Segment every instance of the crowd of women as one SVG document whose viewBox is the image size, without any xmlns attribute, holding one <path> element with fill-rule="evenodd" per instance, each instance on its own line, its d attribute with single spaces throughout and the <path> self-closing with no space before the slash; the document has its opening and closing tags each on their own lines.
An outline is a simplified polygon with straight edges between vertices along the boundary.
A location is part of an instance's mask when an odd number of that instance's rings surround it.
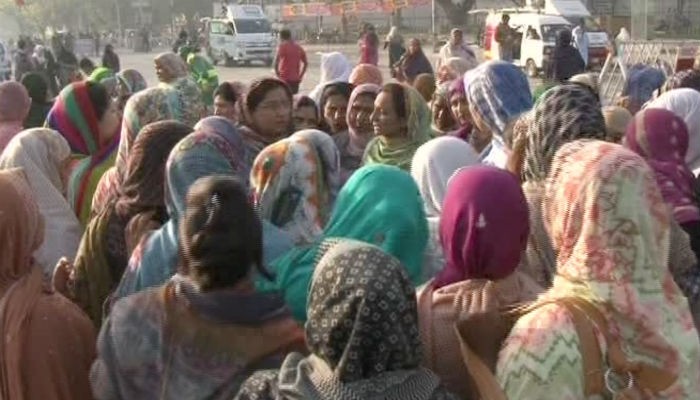
<svg viewBox="0 0 700 400">
<path fill-rule="evenodd" d="M 159 85 L 148 88 L 138 71 L 128 70 L 71 84 L 49 103 L 40 79 L 0 84 L 0 397 L 11 399 L 527 399 L 700 398 L 700 269 L 700 212 L 695 178 L 700 170 L 700 71 L 686 70 L 671 77 L 633 109 L 601 106 L 594 77 L 582 74 L 533 94 L 522 70 L 495 60 L 475 66 L 451 59 L 433 75 L 418 75 L 409 83 L 385 82 L 380 70 L 369 64 L 352 65 L 342 53 L 324 54 L 320 84 L 307 96 L 293 96 L 283 81 L 263 77 L 249 84 L 227 81 L 212 92 L 210 105 L 180 57 L 170 52 L 154 59 Z"/>
</svg>

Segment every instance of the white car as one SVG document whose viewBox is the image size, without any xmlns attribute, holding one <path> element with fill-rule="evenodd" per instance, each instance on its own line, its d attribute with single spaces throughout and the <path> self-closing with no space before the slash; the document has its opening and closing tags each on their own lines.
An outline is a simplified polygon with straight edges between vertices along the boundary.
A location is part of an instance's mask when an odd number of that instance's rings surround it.
<svg viewBox="0 0 700 400">
<path fill-rule="evenodd" d="M 0 41 L 0 81 L 4 81 L 11 80 L 12 74 L 12 58 L 7 46 L 4 42 Z"/>
</svg>

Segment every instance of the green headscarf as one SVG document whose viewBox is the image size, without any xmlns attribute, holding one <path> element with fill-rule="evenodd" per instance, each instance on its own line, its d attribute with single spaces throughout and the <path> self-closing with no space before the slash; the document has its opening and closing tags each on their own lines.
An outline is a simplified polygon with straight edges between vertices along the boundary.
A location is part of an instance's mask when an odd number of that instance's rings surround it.
<svg viewBox="0 0 700 400">
<path fill-rule="evenodd" d="M 196 82 L 202 92 L 204 103 L 208 106 L 213 106 L 213 94 L 219 84 L 218 75 L 213 65 L 204 57 L 197 54 L 191 53 L 187 58 L 187 63 L 193 78 Z"/>
<path fill-rule="evenodd" d="M 95 69 L 89 77 L 88 81 L 103 84 L 112 98 L 116 95 L 118 81 L 116 76 L 114 72 L 110 69 L 105 67 L 100 67 Z"/>
<path fill-rule="evenodd" d="M 387 138 L 380 136 L 373 139 L 369 142 L 363 158 L 363 165 L 378 164 L 383 164 L 396 166 L 406 171 L 410 171 L 410 165 L 414 154 L 418 147 L 430 139 L 432 131 L 431 124 L 431 112 L 421 94 L 411 86 L 401 85 L 404 93 L 407 119 L 407 138 Z"/>
<path fill-rule="evenodd" d="M 400 260 L 415 286 L 421 284 L 421 273 L 423 265 L 423 255 L 428 239 L 428 228 L 423 206 L 423 202 L 416 184 L 409 174 L 395 167 L 384 165 L 374 165 L 364 167 L 356 171 L 340 192 L 330 219 L 321 237 L 315 244 L 296 248 L 272 263 L 271 269 L 275 276 L 275 283 L 259 278 L 257 284 L 259 291 L 281 291 L 295 318 L 300 321 L 305 321 L 308 290 L 316 265 L 317 257 L 324 241 L 338 238 L 353 239 L 376 245 L 389 254 Z"/>
</svg>

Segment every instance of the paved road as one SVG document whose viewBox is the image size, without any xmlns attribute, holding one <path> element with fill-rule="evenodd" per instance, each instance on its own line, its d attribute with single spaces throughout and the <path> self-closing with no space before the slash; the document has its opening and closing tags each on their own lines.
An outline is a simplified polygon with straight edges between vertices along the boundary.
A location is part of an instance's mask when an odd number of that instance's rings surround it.
<svg viewBox="0 0 700 400">
<path fill-rule="evenodd" d="M 320 78 L 320 56 L 316 53 L 320 52 L 341 51 L 355 64 L 359 58 L 357 46 L 345 44 L 343 45 L 309 45 L 305 46 L 310 65 L 305 78 L 301 85 L 301 92 L 307 93 L 315 87 Z M 153 59 L 157 53 L 134 53 L 128 50 L 121 50 L 120 54 L 122 68 L 134 68 L 142 73 L 150 85 L 155 85 L 157 81 L 153 64 Z M 256 78 L 264 76 L 274 76 L 273 70 L 260 64 L 246 67 L 217 67 L 220 81 L 229 80 L 238 80 L 248 84 Z M 379 66 L 383 73 L 386 82 L 390 79 L 388 64 L 388 55 L 387 51 L 380 51 Z M 437 58 L 437 54 L 432 53 L 431 49 L 425 48 L 427 55 L 434 62 Z M 539 83 L 539 79 L 530 79 L 531 87 Z M 479 58 L 482 54 L 481 50 L 474 48 Z"/>
<path fill-rule="evenodd" d="M 320 52 L 341 51 L 353 62 L 357 62 L 359 57 L 357 47 L 352 45 L 312 45 L 305 47 L 309 61 L 309 69 L 301 86 L 301 92 L 307 92 L 313 89 L 320 79 L 320 56 L 315 53 Z M 120 54 L 122 68 L 134 68 L 141 72 L 145 77 L 150 85 L 156 84 L 157 80 L 153 64 L 153 58 L 157 53 L 146 54 L 142 53 L 135 53 L 123 49 Z M 248 67 L 217 67 L 220 81 L 227 80 L 237 80 L 249 83 L 254 79 L 263 76 L 273 76 L 275 72 L 270 68 L 256 64 Z M 384 75 L 385 80 L 389 80 L 388 53 L 383 51 L 380 54 L 380 61 L 379 65 Z M 431 53 L 429 57 L 435 59 L 436 55 Z"/>
</svg>

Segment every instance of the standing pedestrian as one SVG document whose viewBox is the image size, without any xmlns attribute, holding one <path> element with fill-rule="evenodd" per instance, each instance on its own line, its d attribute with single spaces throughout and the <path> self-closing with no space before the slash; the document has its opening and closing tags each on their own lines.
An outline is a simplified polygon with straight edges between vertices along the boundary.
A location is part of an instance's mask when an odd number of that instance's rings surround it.
<svg viewBox="0 0 700 400">
<path fill-rule="evenodd" d="M 404 54 L 397 64 L 393 67 L 397 69 L 397 80 L 402 81 L 406 81 L 412 85 L 415 78 L 422 73 L 433 74 L 433 70 L 430 62 L 422 50 L 421 43 L 417 38 L 412 38 L 409 43 L 409 47 L 408 52 Z"/>
<path fill-rule="evenodd" d="M 373 25 L 367 24 L 365 27 L 365 31 L 363 35 L 360 40 L 360 48 L 361 52 L 360 61 L 361 64 L 371 64 L 376 66 L 378 63 L 378 53 L 379 39 L 376 33 Z"/>
<path fill-rule="evenodd" d="M 567 29 L 563 29 L 557 33 L 556 44 L 551 61 L 548 66 L 546 73 L 546 78 L 552 81 L 559 82 L 563 82 L 576 75 L 584 72 L 585 68 L 585 64 L 579 52 L 572 45 L 572 33 Z"/>
<path fill-rule="evenodd" d="M 499 59 L 508 62 L 513 62 L 513 46 L 514 38 L 516 34 L 513 28 L 509 25 L 510 17 L 508 14 L 503 14 L 501 23 L 498 26 L 496 32 L 495 39 L 499 46 Z"/>
<path fill-rule="evenodd" d="M 279 44 L 275 58 L 274 65 L 276 75 L 289 86 L 292 94 L 297 94 L 299 90 L 299 86 L 306 72 L 308 65 L 306 54 L 303 48 L 293 40 L 289 29 L 281 29 L 280 36 L 281 43 Z"/>
<path fill-rule="evenodd" d="M 120 72 L 120 61 L 119 57 L 114 50 L 113 46 L 111 44 L 107 44 L 104 49 L 104 52 L 102 58 L 102 66 L 111 69 L 115 74 Z"/>
<path fill-rule="evenodd" d="M 440 70 L 440 67 L 449 63 L 451 58 L 458 58 L 463 59 L 473 66 L 478 65 L 475 54 L 464 41 L 463 35 L 463 31 L 459 29 L 453 29 L 451 32 L 451 36 L 450 41 L 443 46 L 440 51 L 436 66 L 436 70 Z"/>
<path fill-rule="evenodd" d="M 578 50 L 584 62 L 584 66 L 588 66 L 589 58 L 589 40 L 586 31 L 585 19 L 581 18 L 580 23 L 574 28 L 572 32 L 573 38 L 573 43 L 574 47 Z"/>
<path fill-rule="evenodd" d="M 17 43 L 17 49 L 14 58 L 14 64 L 13 75 L 15 81 L 21 81 L 22 76 L 26 73 L 31 72 L 35 69 L 34 63 L 32 57 L 32 51 L 31 47 L 28 42 L 24 39 L 19 39 Z"/>
<path fill-rule="evenodd" d="M 398 29 L 396 26 L 392 26 L 385 40 L 384 45 L 385 50 L 388 46 L 389 60 L 389 66 L 392 67 L 399 61 L 406 51 L 404 44 L 404 40 L 402 36 L 398 31 Z M 392 78 L 394 75 L 392 72 Z"/>
</svg>

